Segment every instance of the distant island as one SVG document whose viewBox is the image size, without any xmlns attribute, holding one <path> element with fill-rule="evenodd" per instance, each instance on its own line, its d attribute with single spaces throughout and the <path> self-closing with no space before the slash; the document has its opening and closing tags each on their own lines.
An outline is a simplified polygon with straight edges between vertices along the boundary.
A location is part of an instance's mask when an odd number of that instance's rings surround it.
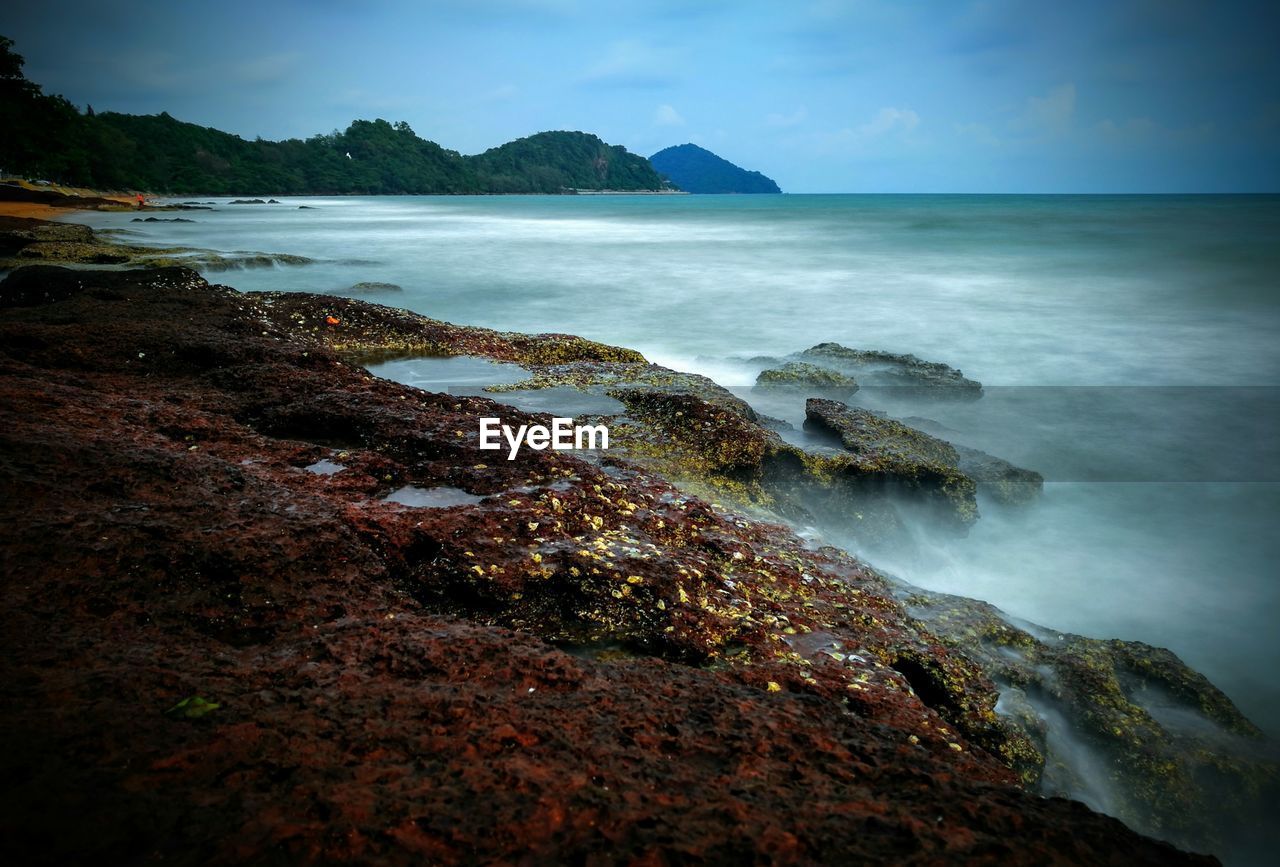
<svg viewBox="0 0 1280 867">
<path fill-rule="evenodd" d="M 22 74 L 23 58 L 12 51 L 13 41 L 0 36 L 0 156 L 0 170 L 34 178 L 51 179 L 67 185 L 109 190 L 133 189 L 172 194 L 264 194 L 287 195 L 398 194 L 495 194 L 606 191 L 662 191 L 671 189 L 645 158 L 582 131 L 543 132 L 507 143 L 474 156 L 466 156 L 420 137 L 404 122 L 356 120 L 345 130 L 303 139 L 246 141 L 239 136 L 175 119 L 167 113 L 144 116 L 79 109 L 63 97 L 46 95 Z"/>
<path fill-rule="evenodd" d="M 691 193 L 715 194 L 720 193 L 767 193 L 778 194 L 782 191 L 774 181 L 759 172 L 746 170 L 697 145 L 688 143 L 667 148 L 651 156 L 649 161 L 654 168 L 682 190 Z"/>
</svg>

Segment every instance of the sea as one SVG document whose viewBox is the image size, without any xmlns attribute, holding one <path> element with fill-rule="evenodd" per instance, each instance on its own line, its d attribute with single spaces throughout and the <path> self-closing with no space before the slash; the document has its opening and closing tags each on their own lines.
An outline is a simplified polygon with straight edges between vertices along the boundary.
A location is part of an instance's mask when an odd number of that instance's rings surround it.
<svg viewBox="0 0 1280 867">
<path fill-rule="evenodd" d="M 302 254 L 314 265 L 226 271 L 206 276 L 243 290 L 298 290 L 344 294 L 361 281 L 395 285 L 358 296 L 453 322 L 526 332 L 564 332 L 637 349 L 659 364 L 706 375 L 798 428 L 805 408 L 751 389 L 759 370 L 820 341 L 913 355 L 954 366 L 986 387 L 982 399 L 907 406 L 870 390 L 851 399 L 899 416 L 928 417 L 949 438 L 1041 472 L 1047 481 L 1038 503 L 1017 510 L 980 501 L 982 516 L 966 537 L 915 526 L 909 543 L 873 552 L 828 527 L 823 540 L 845 545 L 887 573 L 918 586 L 987 600 L 1015 618 L 1058 631 L 1167 646 L 1229 695 L 1269 735 L 1280 738 L 1280 331 L 1280 196 L 922 195 L 616 196 L 286 198 L 270 205 L 233 205 L 211 199 L 213 210 L 166 214 L 192 223 L 135 223 L 129 213 L 87 213 L 74 218 L 137 243 Z"/>
</svg>

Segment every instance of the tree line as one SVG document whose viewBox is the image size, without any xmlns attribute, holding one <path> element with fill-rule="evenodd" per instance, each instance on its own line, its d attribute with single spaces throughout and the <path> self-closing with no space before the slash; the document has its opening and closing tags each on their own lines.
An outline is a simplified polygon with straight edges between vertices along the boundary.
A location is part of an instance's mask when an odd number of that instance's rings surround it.
<svg viewBox="0 0 1280 867">
<path fill-rule="evenodd" d="M 271 194 L 284 195 L 526 193 L 556 193 L 566 189 L 659 190 L 665 181 L 644 158 L 587 133 L 563 131 L 538 133 L 468 157 L 418 136 L 407 123 L 357 119 L 345 130 L 299 139 L 249 141 L 223 131 L 177 120 L 166 113 L 145 116 L 80 109 L 61 96 L 45 94 L 22 73 L 23 58 L 13 51 L 13 41 L 0 36 L 0 157 L 0 172 L 104 190 L 136 189 L 169 194 Z"/>
</svg>

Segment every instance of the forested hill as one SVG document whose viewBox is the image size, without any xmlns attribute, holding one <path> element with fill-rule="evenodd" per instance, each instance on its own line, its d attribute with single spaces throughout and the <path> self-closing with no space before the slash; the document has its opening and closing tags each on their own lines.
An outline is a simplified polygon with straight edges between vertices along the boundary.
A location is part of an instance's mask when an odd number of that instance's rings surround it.
<svg viewBox="0 0 1280 867">
<path fill-rule="evenodd" d="M 482 180 L 489 192 L 527 193 L 532 192 L 554 192 L 562 188 L 629 190 L 657 190 L 664 186 L 662 179 L 645 158 L 631 154 L 622 146 L 606 144 L 596 136 L 579 132 L 543 132 L 496 147 L 477 156 L 463 158 Z"/>
<path fill-rule="evenodd" d="M 651 165 L 682 190 L 691 193 L 781 193 L 780 189 L 774 181 L 759 172 L 745 170 L 711 152 L 692 144 L 685 144 L 667 148 L 650 157 Z"/>
<path fill-rule="evenodd" d="M 83 113 L 61 96 L 48 96 L 21 74 L 22 58 L 12 51 L 13 42 L 0 36 L 0 170 L 4 172 L 100 189 L 138 189 L 171 194 L 373 194 L 558 193 L 564 188 L 635 190 L 659 190 L 665 184 L 646 159 L 583 132 L 546 132 L 515 141 L 476 156 L 465 156 L 419 137 L 406 123 L 358 120 L 341 132 L 285 141 L 247 140 L 218 130 L 180 121 L 166 114 L 141 116 L 88 110 Z"/>
</svg>

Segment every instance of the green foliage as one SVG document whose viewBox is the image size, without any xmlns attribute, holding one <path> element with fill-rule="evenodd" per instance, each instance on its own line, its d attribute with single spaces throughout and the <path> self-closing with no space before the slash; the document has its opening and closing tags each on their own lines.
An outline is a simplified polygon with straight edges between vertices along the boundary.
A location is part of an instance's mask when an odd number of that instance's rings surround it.
<svg viewBox="0 0 1280 867">
<path fill-rule="evenodd" d="M 539 133 L 492 149 L 472 159 L 489 192 L 502 193 L 556 193 L 564 189 L 588 189 L 659 190 L 663 181 L 646 159 L 629 153 L 622 146 L 611 146 L 594 135 L 581 132 L 556 131 Z"/>
<path fill-rule="evenodd" d="M 582 132 L 545 132 L 513 142 L 469 158 L 417 136 L 406 122 L 355 120 L 347 129 L 302 140 L 250 141 L 218 130 L 176 120 L 167 114 L 140 116 L 105 111 L 82 114 L 62 97 L 45 95 L 22 75 L 23 58 L 12 51 L 13 41 L 0 37 L 0 158 L 0 171 L 102 189 L 143 189 L 158 193 L 267 195 L 515 193 L 558 193 L 564 188 L 639 190 L 658 190 L 663 181 L 645 159 Z"/>
<path fill-rule="evenodd" d="M 692 144 L 684 144 L 667 148 L 653 155 L 650 160 L 653 167 L 671 180 L 682 190 L 692 193 L 781 193 L 775 182 L 759 172 L 745 170 L 704 149 Z"/>
</svg>

